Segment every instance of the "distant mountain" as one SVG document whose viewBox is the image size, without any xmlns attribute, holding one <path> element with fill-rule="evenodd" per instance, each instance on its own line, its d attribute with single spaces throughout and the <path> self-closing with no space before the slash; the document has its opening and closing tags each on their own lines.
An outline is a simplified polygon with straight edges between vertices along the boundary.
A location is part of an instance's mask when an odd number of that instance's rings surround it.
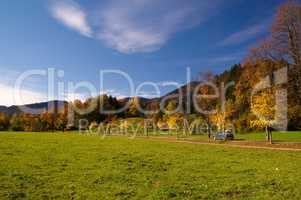
<svg viewBox="0 0 301 200">
<path fill-rule="evenodd" d="M 17 113 L 15 114 L 17 114 L 21 112 L 19 108 L 17 107 L 19 106 L 12 106 L 8 107 L 4 106 L 0 106 L 0 112 L 3 113 L 10 115 Z"/>
<path fill-rule="evenodd" d="M 165 105 L 167 105 L 167 102 L 172 101 L 177 103 L 175 104 L 179 104 L 181 101 L 181 107 L 186 111 L 190 110 L 190 112 L 194 110 L 193 103 L 193 94 L 198 87 L 199 87 L 201 82 L 197 81 L 193 81 L 189 83 L 184 85 L 177 89 L 163 96 L 156 100 L 157 101 L 161 102 Z"/>
<path fill-rule="evenodd" d="M 9 113 L 9 107 L 4 106 L 0 106 L 0 113 L 7 113 L 5 114 Z"/>
<path fill-rule="evenodd" d="M 135 99 L 138 99 L 139 102 L 143 104 L 144 103 L 148 103 L 161 99 L 159 98 L 153 98 L 137 97 L 127 97 L 125 98 L 117 100 L 122 103 L 126 103 Z"/>
<path fill-rule="evenodd" d="M 38 103 L 22 105 L 17 106 L 15 105 L 7 107 L 5 106 L 0 106 L 0 112 L 3 113 L 10 115 L 15 114 L 19 114 L 23 112 L 33 114 L 40 114 L 46 111 L 51 111 L 55 109 L 59 110 L 64 108 L 64 106 L 68 104 L 68 102 L 55 100 L 55 101 L 42 102 Z"/>
<path fill-rule="evenodd" d="M 188 97 L 187 96 L 187 95 L 192 96 L 193 93 L 196 87 L 197 88 L 200 84 L 202 82 L 197 81 L 193 81 L 189 83 L 184 85 L 177 89 L 176 89 L 169 93 L 161 97 L 160 99 L 166 98 L 170 98 L 173 99 L 171 98 L 179 99 L 179 98 L 178 94 L 179 95 L 181 94 L 183 99 L 184 98 Z"/>
<path fill-rule="evenodd" d="M 7 107 L 5 106 L 0 106 L 0 112 L 3 113 L 10 115 L 15 114 L 25 113 L 36 114 L 40 114 L 46 111 L 50 112 L 54 109 L 60 110 L 64 108 L 65 105 L 69 105 L 67 101 L 60 101 L 56 100 L 54 101 L 42 102 L 38 103 L 22 105 L 17 106 L 15 105 Z M 161 97 L 155 98 L 133 97 L 129 97 L 121 99 L 118 100 L 119 103 L 124 104 L 136 98 L 139 100 L 140 104 L 146 106 L 154 104 L 158 104 L 160 101 L 164 99 L 173 100 L 177 102 L 179 101 L 179 94 L 182 93 L 182 101 L 184 105 L 187 103 L 187 95 L 189 95 L 191 99 L 192 97 L 192 93 L 196 87 L 201 83 L 199 82 L 194 81 L 179 88 Z"/>
</svg>

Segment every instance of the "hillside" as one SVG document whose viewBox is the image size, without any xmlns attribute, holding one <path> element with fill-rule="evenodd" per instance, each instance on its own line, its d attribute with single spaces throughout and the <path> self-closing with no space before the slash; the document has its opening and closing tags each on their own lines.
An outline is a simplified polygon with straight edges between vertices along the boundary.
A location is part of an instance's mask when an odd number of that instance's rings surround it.
<svg viewBox="0 0 301 200">
<path fill-rule="evenodd" d="M 64 104 L 65 105 L 69 102 L 63 101 L 55 100 L 53 101 L 43 102 L 31 104 L 21 105 L 15 105 L 7 107 L 5 106 L 0 106 L 0 112 L 8 115 L 17 114 L 24 112 L 31 114 L 40 114 L 44 112 L 45 111 L 50 111 L 54 109 L 55 108 L 59 110 L 64 108 Z M 34 111 L 32 110 L 30 109 L 34 109 Z"/>
</svg>

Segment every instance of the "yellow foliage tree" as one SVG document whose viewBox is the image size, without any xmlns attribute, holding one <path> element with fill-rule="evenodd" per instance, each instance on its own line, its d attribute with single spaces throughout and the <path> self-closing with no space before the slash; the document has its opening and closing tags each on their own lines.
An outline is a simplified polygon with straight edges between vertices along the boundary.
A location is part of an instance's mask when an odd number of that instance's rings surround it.
<svg viewBox="0 0 301 200">
<path fill-rule="evenodd" d="M 269 91 L 265 91 L 258 94 L 252 98 L 252 111 L 257 115 L 257 119 L 253 120 L 250 121 L 250 123 L 251 127 L 264 128 L 265 128 L 267 136 L 267 140 L 271 143 L 272 143 L 272 135 L 271 126 L 272 126 L 274 122 L 275 108 L 275 97 L 270 89 Z"/>
<path fill-rule="evenodd" d="M 176 129 L 178 130 L 183 124 L 183 115 L 179 113 L 175 114 L 168 116 L 167 122 L 169 129 Z"/>
</svg>

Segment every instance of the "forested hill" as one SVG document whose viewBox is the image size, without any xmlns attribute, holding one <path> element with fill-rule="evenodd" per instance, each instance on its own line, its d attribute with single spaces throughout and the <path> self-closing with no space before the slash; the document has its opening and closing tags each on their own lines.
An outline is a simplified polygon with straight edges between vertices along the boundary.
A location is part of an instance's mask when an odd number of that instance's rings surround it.
<svg viewBox="0 0 301 200">
<path fill-rule="evenodd" d="M 63 101 L 55 100 L 53 101 L 43 102 L 30 104 L 22 105 L 15 105 L 7 107 L 8 106 L 0 106 L 0 112 L 3 113 L 10 115 L 17 114 L 24 112 L 32 114 L 40 114 L 44 112 L 53 110 L 54 109 L 61 109 L 69 102 Z M 31 110 L 35 110 L 34 112 Z"/>
</svg>

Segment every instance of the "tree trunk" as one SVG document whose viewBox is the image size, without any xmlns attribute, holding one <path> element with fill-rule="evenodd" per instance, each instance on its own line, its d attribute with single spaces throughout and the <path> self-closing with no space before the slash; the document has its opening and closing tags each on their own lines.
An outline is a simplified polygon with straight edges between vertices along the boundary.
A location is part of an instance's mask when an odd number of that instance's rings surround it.
<svg viewBox="0 0 301 200">
<path fill-rule="evenodd" d="M 109 128 L 108 126 L 108 134 L 111 135 L 111 129 L 110 124 L 108 124 Z"/>
<path fill-rule="evenodd" d="M 266 134 L 266 138 L 267 142 L 270 142 L 270 138 L 269 129 L 267 125 L 265 128 Z"/>
<path fill-rule="evenodd" d="M 269 144 L 272 144 L 272 131 L 270 127 L 268 126 L 266 126 L 266 138 L 268 143 L 269 141 Z"/>
<path fill-rule="evenodd" d="M 270 144 L 274 143 L 272 141 L 272 131 L 270 127 L 269 128 L 269 140 Z"/>
<path fill-rule="evenodd" d="M 209 141 L 211 138 L 211 127 L 210 123 L 207 124 L 208 130 L 207 128 L 208 136 Z"/>
<path fill-rule="evenodd" d="M 209 116 L 207 116 L 207 126 L 208 138 L 210 141 L 211 137 L 211 126 L 209 118 Z"/>
</svg>

